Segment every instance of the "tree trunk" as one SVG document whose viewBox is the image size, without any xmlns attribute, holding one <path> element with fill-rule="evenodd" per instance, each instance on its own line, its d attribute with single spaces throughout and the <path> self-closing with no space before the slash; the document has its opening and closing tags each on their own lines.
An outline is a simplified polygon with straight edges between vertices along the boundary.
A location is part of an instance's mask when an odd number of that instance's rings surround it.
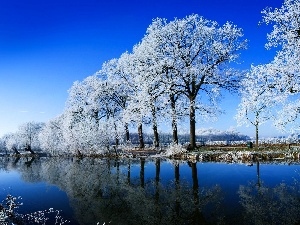
<svg viewBox="0 0 300 225">
<path fill-rule="evenodd" d="M 196 126 L 195 113 L 195 109 L 194 100 L 190 100 L 190 150 L 191 150 L 195 149 L 196 145 L 196 136 L 195 132 Z"/>
<path fill-rule="evenodd" d="M 31 145 L 30 144 L 26 144 L 25 149 L 25 151 L 29 151 L 31 154 L 35 154 L 33 150 L 31 149 Z"/>
<path fill-rule="evenodd" d="M 93 114 L 92 116 L 96 121 L 97 126 L 99 123 L 99 111 L 95 110 L 93 110 Z"/>
<path fill-rule="evenodd" d="M 173 143 L 178 144 L 178 134 L 177 127 L 177 123 L 173 118 L 172 121 L 172 128 L 173 136 L 172 134 L 173 138 Z"/>
<path fill-rule="evenodd" d="M 126 122 L 125 127 L 125 133 L 126 141 L 127 143 L 130 139 L 130 135 L 128 125 Z"/>
<path fill-rule="evenodd" d="M 153 125 L 154 139 L 154 147 L 159 147 L 159 137 L 156 123 L 155 125 Z"/>
<path fill-rule="evenodd" d="M 12 151 L 13 149 L 16 155 L 20 155 L 20 153 L 14 145 L 12 148 Z"/>
<path fill-rule="evenodd" d="M 154 147 L 159 147 L 159 137 L 158 133 L 157 126 L 156 111 L 154 105 L 152 104 L 151 108 L 153 121 L 152 120 L 153 124 L 153 127 L 152 125 L 154 135 L 154 139 L 153 141 Z"/>
<path fill-rule="evenodd" d="M 77 148 L 77 154 L 75 155 L 79 158 L 82 158 L 83 156 L 83 155 Z"/>
<path fill-rule="evenodd" d="M 142 128 L 142 124 L 139 124 L 138 127 L 138 132 L 139 142 L 139 146 L 140 148 L 144 148 L 145 147 L 144 143 L 143 134 Z"/>
<path fill-rule="evenodd" d="M 171 95 L 170 98 L 171 103 L 172 115 L 172 125 L 173 139 L 173 143 L 178 144 L 178 136 L 177 125 L 176 112 L 175 103 L 175 99 L 174 95 Z"/>
<path fill-rule="evenodd" d="M 173 138 L 173 143 L 178 144 L 178 134 L 177 127 L 177 123 L 173 118 L 172 120 L 172 124 Z"/>
<path fill-rule="evenodd" d="M 258 132 L 258 124 L 255 125 L 255 131 L 256 129 L 255 134 L 256 140 L 255 141 L 255 145 L 257 149 L 258 147 L 258 137 L 259 139 Z"/>
<path fill-rule="evenodd" d="M 118 146 L 119 144 L 119 138 L 117 130 L 117 126 L 115 122 L 114 124 L 115 134 L 115 145 Z"/>
</svg>

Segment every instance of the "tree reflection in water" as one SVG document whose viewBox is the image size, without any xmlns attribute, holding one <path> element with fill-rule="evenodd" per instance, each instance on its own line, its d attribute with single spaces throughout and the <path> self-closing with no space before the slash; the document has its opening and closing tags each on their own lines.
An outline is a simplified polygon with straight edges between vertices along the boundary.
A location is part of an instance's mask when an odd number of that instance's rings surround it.
<svg viewBox="0 0 300 225">
<path fill-rule="evenodd" d="M 79 224 L 97 224 L 95 222 L 115 224 L 198 224 L 202 220 L 205 224 L 208 222 L 216 222 L 218 218 L 215 217 L 221 197 L 221 189 L 217 186 L 210 189 L 199 188 L 198 183 L 196 163 L 192 163 L 193 186 L 191 187 L 188 182 L 179 179 L 179 162 L 174 162 L 175 172 L 175 177 L 167 183 L 163 184 L 160 174 L 160 169 L 161 159 L 156 159 L 151 163 L 155 163 L 155 176 L 150 179 L 145 179 L 147 163 L 150 161 L 143 159 L 132 159 L 117 161 L 110 160 L 85 158 L 81 159 L 62 159 L 56 158 L 31 160 L 21 158 L 17 163 L 13 160 L 6 163 L 4 167 L 14 166 L 22 175 L 22 179 L 32 182 L 39 181 L 44 181 L 54 184 L 67 193 L 72 207 L 78 220 Z M 133 165 L 140 165 L 140 173 L 135 175 L 130 171 Z M 216 210 L 214 214 L 204 208 L 210 205 Z M 134 180 L 139 178 L 139 182 L 132 182 L 129 180 Z"/>
<path fill-rule="evenodd" d="M 241 209 L 229 216 L 224 214 L 231 205 L 225 205 L 223 200 L 224 194 L 219 185 L 208 187 L 203 183 L 204 177 L 200 176 L 199 172 L 202 167 L 197 168 L 198 164 L 194 162 L 190 162 L 187 167 L 185 162 L 175 161 L 168 161 L 161 159 L 126 159 L 118 160 L 85 158 L 81 159 L 65 158 L 67 159 L 55 158 L 35 159 L 17 158 L 1 158 L 1 170 L 8 171 L 12 169 L 18 170 L 25 181 L 33 182 L 44 181 L 57 186 L 66 192 L 79 224 L 86 225 L 99 223 L 122 224 L 295 224 L 299 223 L 298 214 L 300 203 L 300 187 L 297 181 L 292 185 L 280 184 L 273 188 L 267 187 L 261 179 L 259 161 L 256 165 L 257 179 L 248 185 L 237 186 Z M 166 164 L 174 170 L 174 174 L 168 174 L 168 182 L 163 174 Z M 183 168 L 189 175 L 181 176 Z M 190 180 L 182 178 L 190 175 Z"/>
<path fill-rule="evenodd" d="M 240 185 L 238 192 L 243 210 L 241 214 L 242 218 L 239 220 L 246 221 L 244 224 L 266 225 L 271 224 L 300 224 L 299 210 L 300 208 L 300 186 L 299 182 L 295 179 L 293 185 L 289 185 L 282 183 L 274 187 L 269 187 L 264 184 L 260 177 L 260 165 L 259 161 L 256 162 L 257 170 L 257 181 L 250 182 L 248 186 Z"/>
</svg>

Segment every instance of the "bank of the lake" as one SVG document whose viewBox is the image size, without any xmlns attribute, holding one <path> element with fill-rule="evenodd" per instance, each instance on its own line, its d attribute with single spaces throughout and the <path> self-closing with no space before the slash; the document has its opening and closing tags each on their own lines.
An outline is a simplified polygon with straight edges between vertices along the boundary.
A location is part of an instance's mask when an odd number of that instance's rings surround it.
<svg viewBox="0 0 300 225">
<path fill-rule="evenodd" d="M 123 148 L 113 149 L 102 154 L 78 154 L 79 150 L 74 154 L 57 154 L 53 155 L 48 153 L 40 152 L 33 154 L 26 152 L 19 154 L 0 154 L 0 157 L 9 157 L 22 158 L 24 157 L 28 159 L 44 157 L 57 157 L 68 158 L 72 157 L 79 158 L 89 157 L 90 158 L 108 158 L 112 159 L 133 158 L 164 158 L 184 160 L 188 161 L 211 162 L 245 163 L 248 164 L 256 161 L 277 162 L 283 161 L 290 162 L 298 162 L 300 159 L 300 145 L 269 145 L 267 146 L 262 146 L 258 148 L 252 148 L 241 146 L 203 146 L 193 150 L 188 150 L 185 148 L 179 148 L 169 152 L 169 148 L 133 148 L 124 150 Z"/>
</svg>

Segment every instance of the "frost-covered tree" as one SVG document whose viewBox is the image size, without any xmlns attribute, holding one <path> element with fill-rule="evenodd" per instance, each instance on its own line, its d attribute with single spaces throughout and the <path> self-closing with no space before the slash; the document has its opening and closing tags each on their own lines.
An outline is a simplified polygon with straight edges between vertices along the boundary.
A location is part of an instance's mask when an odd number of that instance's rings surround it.
<svg viewBox="0 0 300 225">
<path fill-rule="evenodd" d="M 64 113 L 65 118 L 63 122 L 64 135 L 67 143 L 73 151 L 80 153 L 80 151 L 91 150 L 95 150 L 96 146 L 98 122 L 98 115 L 99 111 L 96 105 L 92 96 L 95 91 L 94 84 L 97 80 L 90 77 L 81 82 L 78 81 L 73 84 L 69 91 L 69 95 L 66 103 L 66 107 Z"/>
<path fill-rule="evenodd" d="M 123 73 L 122 67 L 118 64 L 119 60 L 117 59 L 113 59 L 108 61 L 103 64 L 101 70 L 97 71 L 97 75 L 105 79 L 106 79 L 107 84 L 109 84 L 109 88 L 106 89 L 110 92 L 109 96 L 109 100 L 114 107 L 116 112 L 118 113 L 118 116 L 121 123 L 122 121 L 122 114 L 125 109 L 126 109 L 129 99 L 129 95 L 131 94 L 130 89 L 127 82 L 124 82 L 122 73 Z M 128 122 L 126 121 L 124 122 L 125 138 L 126 142 L 130 141 L 129 126 Z"/>
<path fill-rule="evenodd" d="M 67 148 L 66 144 L 67 142 L 64 137 L 63 128 L 63 119 L 64 119 L 63 115 L 61 115 L 47 122 L 40 132 L 39 135 L 39 140 L 41 147 L 42 150 L 48 152 L 53 155 L 61 154 L 66 153 Z"/>
<path fill-rule="evenodd" d="M 267 8 L 262 11 L 263 15 L 263 23 L 269 24 L 273 24 L 273 28 L 272 32 L 267 35 L 268 41 L 266 45 L 267 48 L 272 47 L 276 47 L 280 45 L 284 48 L 289 48 L 293 46 L 299 49 L 300 29 L 300 22 L 299 18 L 300 10 L 300 0 L 285 0 L 281 8 L 276 8 L 274 9 L 270 7 Z"/>
<path fill-rule="evenodd" d="M 105 124 L 107 132 L 106 132 L 113 140 L 116 145 L 119 145 L 120 140 L 124 133 L 124 132 L 128 132 L 128 128 L 122 122 L 121 113 L 123 109 L 122 107 L 126 102 L 126 97 L 123 96 L 123 93 L 119 86 L 113 80 L 103 79 L 98 79 L 97 85 L 95 86 L 95 90 L 93 98 L 97 105 L 100 110 L 98 114 L 99 122 Z M 125 130 L 122 128 L 125 127 Z M 125 135 L 128 136 L 128 134 Z"/>
<path fill-rule="evenodd" d="M 78 152 L 83 151 L 91 153 L 98 151 L 104 146 L 109 150 L 109 147 L 112 141 L 118 146 L 120 137 L 124 134 L 124 130 L 121 129 L 120 108 L 118 104 L 114 101 L 117 90 L 113 89 L 117 87 L 105 79 L 100 79 L 98 76 L 94 75 L 88 77 L 81 82 L 75 82 L 69 92 L 69 96 L 66 104 L 66 108 L 64 114 L 65 118 L 64 123 L 64 133 L 65 139 L 69 141 L 69 145 L 74 150 Z"/>
<path fill-rule="evenodd" d="M 152 116 L 154 135 L 155 137 L 157 134 L 157 125 L 155 120 L 157 112 L 160 114 L 160 118 L 164 118 L 165 122 L 171 119 L 173 138 L 173 143 L 178 144 L 178 138 L 177 123 L 183 116 L 188 115 L 187 110 L 188 108 L 185 100 L 182 96 L 183 93 L 181 88 L 178 88 L 177 73 L 174 66 L 176 62 L 174 58 L 168 57 L 167 49 L 162 47 L 161 44 L 160 39 L 157 38 L 160 34 L 162 28 L 163 28 L 165 20 L 158 20 L 155 21 L 148 27 L 147 32 L 141 43 L 134 49 L 135 54 L 139 54 L 138 57 L 145 69 L 142 70 L 145 78 L 143 83 L 150 96 L 150 101 Z M 154 108 L 153 105 L 157 105 Z"/>
<path fill-rule="evenodd" d="M 23 124 L 19 126 L 18 130 L 14 133 L 9 133 L 4 135 L 1 139 L 5 148 L 6 151 L 12 151 L 15 153 L 26 150 L 29 151 L 36 150 L 40 150 L 40 143 L 38 138 L 39 134 L 44 126 L 45 125 L 44 123 L 31 121 Z"/>
<path fill-rule="evenodd" d="M 9 134 L 5 134 L 2 138 L 3 142 L 4 140 L 5 147 L 7 151 L 12 151 L 15 147 L 18 150 L 20 150 L 21 147 L 19 139 L 17 133 L 7 133 Z"/>
<path fill-rule="evenodd" d="M 145 108 L 149 110 L 149 119 L 151 120 L 153 132 L 153 143 L 155 147 L 159 147 L 158 123 L 162 117 L 162 113 L 165 109 L 166 101 L 164 97 L 168 90 L 164 84 L 163 86 L 164 72 L 165 67 L 160 56 L 155 50 L 155 44 L 153 47 L 153 43 L 151 37 L 147 36 L 138 45 L 134 46 L 133 50 L 133 54 L 135 59 L 135 63 L 134 74 L 135 78 L 139 83 L 139 91 L 143 93 L 144 98 L 140 100 Z"/>
<path fill-rule="evenodd" d="M 239 126 L 245 124 L 249 127 L 249 123 L 255 127 L 255 133 L 256 147 L 258 147 L 259 127 L 261 125 L 267 121 L 271 118 L 273 114 L 274 106 L 282 101 L 282 95 L 279 95 L 274 87 L 276 81 L 273 76 L 268 75 L 272 72 L 272 68 L 265 65 L 259 66 L 252 66 L 250 70 L 245 75 L 241 83 L 240 91 L 241 93 L 241 101 L 238 107 L 238 111 L 236 117 Z"/>
<path fill-rule="evenodd" d="M 31 121 L 23 124 L 19 127 L 17 134 L 23 147 L 27 147 L 27 150 L 36 149 L 40 149 L 39 134 L 44 126 L 45 125 L 44 123 Z"/>
<path fill-rule="evenodd" d="M 142 84 L 145 78 L 139 74 L 141 68 L 139 62 L 139 60 L 135 54 L 124 53 L 118 60 L 116 70 L 118 71 L 117 75 L 120 79 L 126 86 L 126 90 L 128 94 L 128 100 L 125 108 L 122 113 L 122 118 L 125 124 L 133 123 L 137 125 L 138 129 L 139 143 L 140 141 L 139 147 L 144 149 L 143 128 L 144 123 L 148 124 L 150 119 L 151 111 L 149 105 L 147 104 L 149 99 L 149 95 Z"/>
<path fill-rule="evenodd" d="M 276 84 L 275 89 L 285 98 L 285 102 L 281 110 L 278 110 L 277 120 L 275 121 L 275 125 L 279 128 L 283 130 L 289 125 L 295 129 L 299 129 L 299 119 L 298 121 L 300 110 L 300 67 L 299 63 L 300 55 L 300 41 L 298 48 L 285 48 L 279 51 L 272 62 L 267 66 L 275 68 L 273 70 L 272 76 L 276 77 Z"/>
<path fill-rule="evenodd" d="M 106 146 L 108 150 L 110 143 L 111 131 L 115 130 L 109 127 L 107 122 L 110 117 L 111 113 L 110 109 L 108 107 L 110 103 L 105 91 L 106 87 L 106 83 L 101 81 L 97 76 L 90 76 L 80 82 L 75 82 L 70 90 L 64 113 L 64 136 L 72 150 L 77 152 L 78 154 L 85 153 L 94 153 L 100 151 L 101 147 Z"/>
<path fill-rule="evenodd" d="M 0 138 L 0 152 L 6 152 L 5 141 L 4 142 L 3 138 Z"/>
<path fill-rule="evenodd" d="M 237 79 L 236 74 L 229 71 L 226 65 L 230 62 L 236 61 L 239 51 L 246 48 L 246 41 L 242 40 L 242 30 L 229 22 L 220 27 L 217 22 L 211 21 L 197 15 L 190 15 L 183 19 L 176 19 L 168 23 L 163 19 L 158 19 L 154 20 L 152 25 L 149 27 L 148 32 L 155 32 L 155 42 L 159 48 L 164 48 L 163 55 L 167 61 L 171 59 L 173 63 L 172 67 L 176 73 L 176 85 L 188 99 L 189 103 L 190 135 L 190 144 L 193 149 L 196 144 L 195 134 L 196 122 L 196 112 L 203 114 L 211 113 L 210 117 L 216 113 L 216 99 L 219 93 L 219 88 L 230 88 L 234 86 Z"/>
<path fill-rule="evenodd" d="M 97 105 L 93 96 L 96 91 L 95 85 L 97 85 L 98 79 L 94 77 L 88 77 L 81 82 L 78 81 L 74 83 L 69 91 L 69 95 L 66 103 L 66 107 L 64 113 L 64 135 L 71 149 L 79 154 L 97 150 L 99 146 L 97 141 L 98 137 L 99 115 L 100 110 Z"/>
<path fill-rule="evenodd" d="M 268 8 L 262 11 L 263 15 L 263 22 L 267 24 L 273 24 L 273 31 L 267 35 L 268 41 L 266 45 L 267 48 L 276 47 L 281 47 L 274 58 L 274 60 L 267 66 L 273 68 L 273 73 L 269 75 L 276 77 L 276 84 L 275 88 L 286 98 L 286 103 L 278 115 L 276 123 L 279 127 L 283 128 L 288 124 L 295 121 L 299 117 L 300 107 L 299 99 L 300 87 L 300 67 L 299 63 L 300 53 L 300 0 L 285 0 L 281 8 Z M 299 128 L 299 124 L 294 122 L 294 127 Z"/>
</svg>

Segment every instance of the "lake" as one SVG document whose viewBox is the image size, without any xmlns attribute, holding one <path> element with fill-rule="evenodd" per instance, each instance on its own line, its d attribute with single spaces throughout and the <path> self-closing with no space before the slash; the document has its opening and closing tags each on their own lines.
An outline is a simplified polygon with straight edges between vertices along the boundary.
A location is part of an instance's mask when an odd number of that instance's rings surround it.
<svg viewBox="0 0 300 225">
<path fill-rule="evenodd" d="M 14 158 L 0 157 L 0 199 L 3 200 L 8 194 L 23 197 L 18 201 L 23 203 L 16 212 L 26 214 L 49 209 L 60 210 L 60 216 L 74 225 L 104 224 L 295 224 L 300 222 L 299 210 L 300 204 L 299 166 L 297 163 L 277 162 L 268 163 L 264 162 L 257 162 L 250 165 L 207 162 L 191 162 L 154 158 L 109 159 L 75 158 Z M 55 219 L 55 213 L 48 213 L 49 219 L 48 224 L 53 224 Z"/>
</svg>

